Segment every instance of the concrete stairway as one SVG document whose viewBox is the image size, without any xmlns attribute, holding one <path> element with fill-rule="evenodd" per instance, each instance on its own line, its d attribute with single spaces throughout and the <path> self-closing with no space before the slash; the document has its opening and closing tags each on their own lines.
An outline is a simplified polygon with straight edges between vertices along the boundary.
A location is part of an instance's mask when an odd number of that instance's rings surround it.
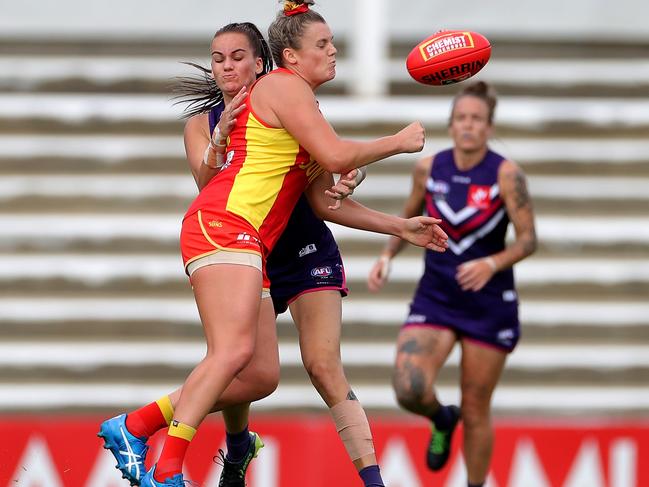
<svg viewBox="0 0 649 487">
<path fill-rule="evenodd" d="M 180 384 L 204 351 L 200 325 L 178 252 L 180 220 L 195 191 L 183 157 L 181 111 L 170 102 L 169 77 L 186 72 L 178 60 L 199 60 L 203 47 L 189 42 L 168 46 L 87 43 L 83 46 L 58 42 L 43 50 L 41 45 L 5 42 L 0 59 L 0 352 L 0 411 L 103 411 L 130 408 L 153 399 Z M 649 212 L 649 141 L 648 65 L 637 45 L 531 44 L 523 47 L 494 39 L 500 53 L 481 75 L 495 83 L 500 95 L 494 147 L 521 164 L 528 175 L 538 217 L 539 253 L 517 268 L 524 336 L 505 373 L 493 404 L 499 414 L 573 414 L 642 415 L 649 406 Z M 372 411 L 397 411 L 390 386 L 395 337 L 422 267 L 420 251 L 410 248 L 395 261 L 391 284 L 379 295 L 367 293 L 364 279 L 385 238 L 333 226 L 346 260 L 351 296 L 344 301 L 343 357 L 350 380 L 362 402 Z M 395 44 L 390 98 L 379 100 L 354 99 L 345 93 L 343 46 L 340 79 L 322 91 L 321 108 L 341 134 L 362 138 L 387 133 L 416 118 L 427 126 L 427 154 L 446 146 L 445 126 L 452 94 L 458 88 L 428 88 L 409 82 L 400 63 L 407 46 Z M 278 319 L 283 377 L 278 391 L 255 407 L 261 409 L 288 410 L 323 407 L 303 371 L 290 316 Z M 356 195 L 359 201 L 384 211 L 398 212 L 410 186 L 409 173 L 418 155 L 392 158 L 376 165 Z M 457 400 L 457 354 L 440 377 L 440 393 L 445 400 Z M 624 79 L 607 75 L 629 67 Z"/>
</svg>

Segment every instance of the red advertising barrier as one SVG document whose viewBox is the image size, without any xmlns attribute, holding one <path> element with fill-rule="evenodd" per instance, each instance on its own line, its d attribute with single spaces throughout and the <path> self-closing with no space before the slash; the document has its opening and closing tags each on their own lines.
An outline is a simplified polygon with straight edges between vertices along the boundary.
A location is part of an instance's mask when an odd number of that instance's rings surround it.
<svg viewBox="0 0 649 487">
<path fill-rule="evenodd" d="M 488 487 L 649 487 L 649 422 L 628 422 L 620 423 L 567 421 L 561 422 L 532 420 L 496 423 L 496 441 Z M 0 417 L 0 487 L 118 487 L 129 485 L 115 469 L 112 455 L 101 448 L 101 440 L 95 436 L 102 417 L 47 417 Z M 248 486 L 253 487 L 350 487 L 362 485 L 338 438 L 332 423 L 326 415 L 308 415 L 280 416 L 256 415 L 251 428 L 260 433 L 266 445 L 249 469 Z M 458 431 L 449 463 L 442 472 L 434 474 L 425 469 L 424 454 L 429 432 L 425 422 L 404 416 L 371 418 L 372 427 L 383 477 L 388 487 L 466 487 L 466 476 L 461 453 L 462 431 Z M 191 446 L 186 466 L 186 477 L 205 487 L 216 487 L 221 467 L 212 460 L 223 445 L 223 428 L 219 419 L 205 422 Z M 149 458 L 157 458 L 163 435 L 153 437 Z"/>
</svg>

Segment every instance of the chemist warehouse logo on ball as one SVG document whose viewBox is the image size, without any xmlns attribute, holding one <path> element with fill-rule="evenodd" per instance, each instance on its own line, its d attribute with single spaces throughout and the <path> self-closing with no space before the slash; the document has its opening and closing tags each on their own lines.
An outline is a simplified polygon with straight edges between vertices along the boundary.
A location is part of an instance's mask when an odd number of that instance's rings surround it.
<svg viewBox="0 0 649 487">
<path fill-rule="evenodd" d="M 474 42 L 472 36 L 467 32 L 458 33 L 456 32 L 451 33 L 435 37 L 428 42 L 421 45 L 420 50 L 424 63 L 435 57 L 452 51 L 474 47 Z"/>
</svg>

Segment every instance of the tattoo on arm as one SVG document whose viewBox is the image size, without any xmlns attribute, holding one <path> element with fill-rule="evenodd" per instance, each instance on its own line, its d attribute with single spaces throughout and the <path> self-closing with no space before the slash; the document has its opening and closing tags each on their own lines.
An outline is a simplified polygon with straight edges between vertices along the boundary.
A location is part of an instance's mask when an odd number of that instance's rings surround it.
<svg viewBox="0 0 649 487">
<path fill-rule="evenodd" d="M 512 265 L 534 252 L 537 246 L 537 241 L 534 223 L 534 218 L 531 198 L 528 191 L 526 179 L 523 172 L 520 168 L 516 168 L 507 174 L 507 191 L 508 195 L 506 202 L 510 219 L 514 225 L 516 230 L 516 242 L 508 247 L 509 253 L 509 260 L 508 265 Z"/>
<path fill-rule="evenodd" d="M 525 177 L 521 171 L 517 171 L 514 175 L 514 194 L 515 208 L 520 209 L 530 204 L 530 199 L 529 194 L 527 188 Z"/>
<path fill-rule="evenodd" d="M 357 401 L 358 400 L 357 397 L 354 392 L 350 389 L 347 395 L 346 399 L 349 400 L 353 400 Z"/>
</svg>

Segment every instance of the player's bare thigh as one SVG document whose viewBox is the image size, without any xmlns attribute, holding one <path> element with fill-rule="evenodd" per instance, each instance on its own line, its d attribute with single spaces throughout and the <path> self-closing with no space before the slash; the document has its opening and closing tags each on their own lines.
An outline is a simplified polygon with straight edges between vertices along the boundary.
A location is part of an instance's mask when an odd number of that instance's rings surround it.
<svg viewBox="0 0 649 487">
<path fill-rule="evenodd" d="M 338 353 L 340 342 L 341 319 L 342 309 L 342 299 L 339 290 L 320 290 L 302 294 L 289 305 L 290 312 L 298 330 L 302 349 L 310 347 L 330 347 Z"/>
<path fill-rule="evenodd" d="M 508 352 L 474 340 L 461 339 L 462 355 L 460 366 L 461 370 L 461 385 L 463 402 L 468 402 L 479 409 L 488 408 L 492 394 L 499 380 L 505 364 Z"/>
<path fill-rule="evenodd" d="M 320 290 L 302 294 L 294 301 L 289 306 L 299 334 L 300 349 L 304 365 L 311 378 L 314 385 L 327 405 L 331 407 L 347 398 L 350 388 L 344 374 L 340 353 L 342 299 L 339 290 Z"/>
</svg>

